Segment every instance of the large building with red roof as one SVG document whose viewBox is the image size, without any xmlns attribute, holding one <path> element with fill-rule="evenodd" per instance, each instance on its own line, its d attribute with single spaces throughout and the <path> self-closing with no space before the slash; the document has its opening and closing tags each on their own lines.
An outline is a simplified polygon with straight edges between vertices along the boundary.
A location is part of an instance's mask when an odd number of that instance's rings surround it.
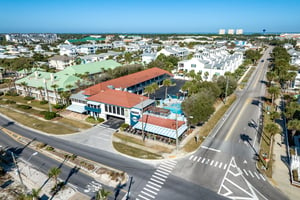
<svg viewBox="0 0 300 200">
<path fill-rule="evenodd" d="M 99 117 L 106 119 L 113 117 L 123 119 L 125 123 L 132 125 L 136 124 L 141 115 L 141 110 L 154 105 L 155 101 L 148 98 L 142 95 L 146 86 L 156 82 L 158 85 L 162 85 L 163 80 L 170 78 L 172 74 L 165 70 L 156 67 L 135 73 L 111 80 L 100 83 L 90 87 L 76 94 L 71 96 L 72 105 L 66 109 L 76 112 L 89 114 L 90 116 Z"/>
</svg>

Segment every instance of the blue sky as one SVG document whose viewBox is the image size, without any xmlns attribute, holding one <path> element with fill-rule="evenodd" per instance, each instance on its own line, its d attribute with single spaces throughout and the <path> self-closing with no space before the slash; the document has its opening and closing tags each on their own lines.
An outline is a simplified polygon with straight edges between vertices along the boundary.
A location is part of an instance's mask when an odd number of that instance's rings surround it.
<svg viewBox="0 0 300 200">
<path fill-rule="evenodd" d="M 15 32 L 57 32 L 62 33 L 71 32 L 90 33 L 113 32 L 135 32 L 166 33 L 175 32 L 179 33 L 204 32 L 218 32 L 219 28 L 232 29 L 242 28 L 246 32 L 260 32 L 265 29 L 269 32 L 300 32 L 300 0 L 201 0 L 104 0 L 0 0 L 0 33 Z"/>
</svg>

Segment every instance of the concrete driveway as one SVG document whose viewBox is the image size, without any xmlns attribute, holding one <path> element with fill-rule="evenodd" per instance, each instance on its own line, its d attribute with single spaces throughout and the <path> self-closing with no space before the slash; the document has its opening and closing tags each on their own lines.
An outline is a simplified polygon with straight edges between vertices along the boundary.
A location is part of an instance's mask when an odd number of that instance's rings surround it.
<svg viewBox="0 0 300 200">
<path fill-rule="evenodd" d="M 77 143 L 83 144 L 94 148 L 111 152 L 115 152 L 115 151 L 112 145 L 112 137 L 113 133 L 117 130 L 101 125 L 98 125 L 82 132 L 68 135 L 56 136 L 63 139 Z"/>
</svg>

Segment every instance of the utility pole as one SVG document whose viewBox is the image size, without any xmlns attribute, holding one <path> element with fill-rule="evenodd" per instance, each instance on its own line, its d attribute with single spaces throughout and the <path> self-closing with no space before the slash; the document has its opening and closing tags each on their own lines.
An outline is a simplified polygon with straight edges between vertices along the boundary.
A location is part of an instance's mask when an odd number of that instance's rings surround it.
<svg viewBox="0 0 300 200">
<path fill-rule="evenodd" d="M 226 82 L 225 95 L 224 104 L 226 104 L 227 94 L 228 87 L 229 81 L 228 77 L 226 75 Z"/>
<path fill-rule="evenodd" d="M 130 178 L 129 187 L 127 192 L 126 199 L 127 200 L 130 198 L 130 191 L 133 180 L 133 179 L 132 175 Z"/>
<path fill-rule="evenodd" d="M 143 142 L 145 140 L 144 131 L 143 115 L 143 97 L 141 97 L 141 108 L 142 106 L 141 111 L 141 115 L 142 129 L 142 136 Z"/>
<path fill-rule="evenodd" d="M 175 121 L 176 125 L 176 150 L 178 154 L 179 147 L 178 134 L 178 126 L 177 113 L 176 114 L 176 120 L 175 118 L 176 122 Z"/>
<path fill-rule="evenodd" d="M 11 153 L 13 160 L 14 163 L 17 169 L 17 171 L 21 184 L 23 188 L 24 192 L 26 192 L 26 188 L 23 182 L 20 172 L 18 165 L 13 152 L 11 152 Z"/>
</svg>

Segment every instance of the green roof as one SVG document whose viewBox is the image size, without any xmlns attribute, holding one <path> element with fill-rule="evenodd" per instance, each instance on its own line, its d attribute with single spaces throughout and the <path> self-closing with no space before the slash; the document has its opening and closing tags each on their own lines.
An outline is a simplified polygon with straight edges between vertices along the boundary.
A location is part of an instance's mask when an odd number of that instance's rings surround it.
<svg viewBox="0 0 300 200">
<path fill-rule="evenodd" d="M 61 74 L 59 75 L 56 73 L 45 72 L 39 71 L 37 71 L 24 78 L 20 79 L 16 81 L 16 84 L 21 84 L 22 82 L 26 82 L 28 87 L 34 87 L 36 88 L 41 87 L 45 88 L 45 85 L 44 80 L 46 80 L 47 88 L 48 90 L 53 91 L 53 89 L 51 86 L 55 84 L 58 85 L 57 90 L 60 91 L 65 91 L 70 90 L 65 87 L 68 85 L 72 85 L 74 86 L 73 89 L 77 88 L 76 84 L 75 84 L 79 79 L 81 82 L 80 78 L 72 75 L 65 75 Z M 51 74 L 53 74 L 53 82 L 51 79 Z"/>
<path fill-rule="evenodd" d="M 103 41 L 106 39 L 104 38 L 100 38 L 88 37 L 84 37 L 86 38 L 76 39 L 69 39 L 68 41 L 71 43 L 83 42 L 92 41 Z"/>
<path fill-rule="evenodd" d="M 29 69 L 23 69 L 18 71 L 19 74 L 26 74 L 33 73 L 35 71 L 46 71 L 44 69 L 40 68 L 33 68 Z"/>
<path fill-rule="evenodd" d="M 79 74 L 84 74 L 87 72 L 90 74 L 94 74 L 101 73 L 103 68 L 104 69 L 106 70 L 109 69 L 113 69 L 117 67 L 121 66 L 121 64 L 113 60 L 103 60 L 105 61 L 93 62 L 85 64 L 70 66 L 66 68 L 62 71 L 55 73 L 58 74 L 72 75 Z"/>
</svg>

